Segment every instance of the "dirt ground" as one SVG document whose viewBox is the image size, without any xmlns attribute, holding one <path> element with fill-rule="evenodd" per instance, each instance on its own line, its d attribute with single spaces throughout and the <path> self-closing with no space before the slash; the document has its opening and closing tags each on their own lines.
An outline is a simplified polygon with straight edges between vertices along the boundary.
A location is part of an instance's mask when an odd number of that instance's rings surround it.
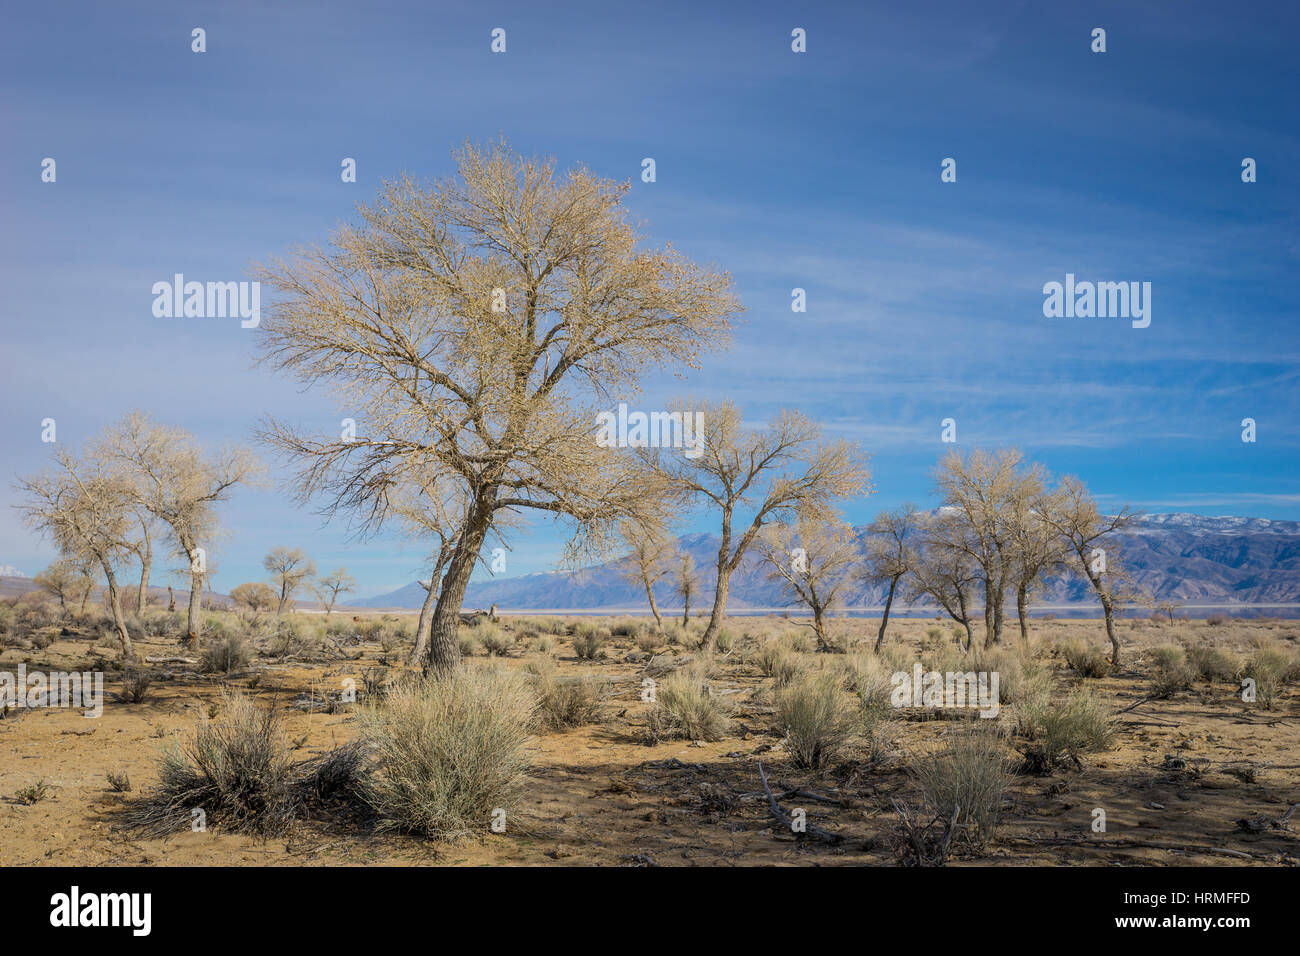
<svg viewBox="0 0 1300 956">
<path fill-rule="evenodd" d="M 586 673 L 610 678 L 614 688 L 603 723 L 533 737 L 534 765 L 523 818 L 512 819 L 505 833 L 448 845 L 332 824 L 300 824 L 289 837 L 264 841 L 214 830 L 143 840 L 115 828 L 122 806 L 156 781 L 158 749 L 192 729 L 220 699 L 224 678 L 202 676 L 187 664 L 152 664 L 155 681 L 143 704 L 120 701 L 121 677 L 107 673 L 103 716 L 88 720 L 76 709 L 11 710 L 0 722 L 0 864 L 5 866 L 222 865 L 861 865 L 896 863 L 895 838 L 900 823 L 890 798 L 915 806 L 920 798 L 910 761 L 939 746 L 960 722 L 915 713 L 891 722 L 886 745 L 876 757 L 857 746 L 820 774 L 795 770 L 771 721 L 770 680 L 746 657 L 763 635 L 797 631 L 790 621 L 734 618 L 735 648 L 713 661 L 711 683 L 736 700 L 735 731 L 721 742 L 645 741 L 649 705 L 640 699 L 642 662 L 626 637 L 606 643 L 604 660 L 579 663 L 568 638 L 553 638 L 560 674 Z M 957 850 L 953 865 L 1294 865 L 1300 858 L 1300 812 L 1281 822 L 1300 797 L 1300 688 L 1288 686 L 1270 710 L 1242 703 L 1236 682 L 1201 683 L 1166 700 L 1149 700 L 1148 649 L 1190 635 L 1246 651 L 1261 638 L 1292 652 L 1300 648 L 1297 622 L 1232 622 L 1212 628 L 1201 620 L 1162 626 L 1143 621 L 1122 630 L 1127 659 L 1117 673 L 1092 682 L 1122 712 L 1116 748 L 1084 757 L 1082 767 L 1014 777 L 995 842 L 981 851 Z M 333 714 L 294 707 L 351 677 L 362 687 L 364 671 L 390 661 L 377 643 L 345 647 L 349 659 L 314 663 L 260 658 L 228 681 L 283 709 L 287 732 L 302 759 L 340 745 L 356 733 L 349 704 Z M 9 649 L 0 659 L 0 668 L 83 669 L 98 651 L 89 640 L 64 635 L 42 651 Z M 1035 621 L 1030 640 L 1065 683 L 1076 679 L 1051 648 L 1072 635 L 1105 644 L 1100 621 Z M 794 834 L 774 822 L 759 774 L 760 760 L 783 810 L 804 809 L 809 825 L 838 835 L 837 844 Z M 877 621 L 836 621 L 856 650 L 869 649 Z M 900 642 L 917 644 L 934 620 L 904 620 L 890 625 Z M 174 642 L 141 641 L 140 657 L 185 654 Z M 17 792 L 43 778 L 52 788 L 49 797 L 27 805 Z M 524 650 L 500 658 L 474 658 L 472 666 L 521 667 Z M 108 773 L 128 773 L 133 792 L 113 792 Z M 1106 833 L 1092 833 L 1093 808 L 1106 809 Z M 807 654 L 811 664 L 834 655 Z"/>
</svg>

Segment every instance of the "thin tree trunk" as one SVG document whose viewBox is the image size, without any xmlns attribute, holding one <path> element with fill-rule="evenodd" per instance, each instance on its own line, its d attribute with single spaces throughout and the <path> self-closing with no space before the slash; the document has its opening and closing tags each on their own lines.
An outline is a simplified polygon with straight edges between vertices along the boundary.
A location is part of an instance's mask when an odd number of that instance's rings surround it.
<svg viewBox="0 0 1300 956">
<path fill-rule="evenodd" d="M 711 651 L 716 640 L 716 635 L 720 630 L 725 617 L 725 612 L 729 589 L 730 572 L 723 568 L 719 568 L 715 597 L 709 621 L 700 643 L 700 650 L 705 651 Z"/>
<path fill-rule="evenodd" d="M 408 666 L 415 667 L 421 665 L 427 653 L 433 610 L 437 600 L 438 591 L 436 587 L 439 568 L 435 568 L 430 580 L 417 625 L 415 646 L 408 658 Z"/>
<path fill-rule="evenodd" d="M 995 600 L 993 612 L 993 617 L 994 627 L 992 644 L 1001 644 L 1004 619 L 1004 603 L 1005 594 L 1003 586 L 1000 582 L 995 591 Z"/>
<path fill-rule="evenodd" d="M 684 603 L 682 625 L 683 629 L 687 628 L 689 624 L 691 589 L 686 587 L 682 592 Z"/>
<path fill-rule="evenodd" d="M 653 584 L 648 576 L 643 576 L 644 582 L 651 611 L 656 623 L 657 629 L 662 632 L 663 628 L 663 623 L 661 614 L 658 608 L 653 589 Z"/>
<path fill-rule="evenodd" d="M 110 607 L 115 629 L 118 634 L 123 651 L 124 661 L 132 661 L 135 657 L 133 645 L 124 619 L 119 590 L 115 575 L 110 564 L 107 560 L 101 559 L 107 582 Z"/>
<path fill-rule="evenodd" d="M 1104 611 L 1107 634 L 1112 648 L 1112 665 L 1118 667 L 1120 663 L 1120 645 L 1114 623 L 1114 609 L 1113 602 L 1104 591 L 1098 591 Z"/>
<path fill-rule="evenodd" d="M 168 585 L 169 601 L 168 609 L 169 613 L 174 613 L 176 609 L 175 602 L 175 597 L 173 587 Z"/>
<path fill-rule="evenodd" d="M 141 614 L 145 611 L 148 601 L 148 596 L 149 582 L 151 567 L 151 561 L 146 552 L 146 556 L 142 556 L 142 567 L 140 581 L 138 587 L 137 610 Z"/>
<path fill-rule="evenodd" d="M 1021 636 L 1023 645 L 1028 648 L 1029 638 L 1027 619 L 1027 587 L 1024 583 L 1017 587 L 1017 609 Z"/>
<path fill-rule="evenodd" d="M 973 645 L 973 633 L 970 622 L 970 617 L 965 592 L 961 587 L 957 587 L 957 592 L 959 604 L 959 608 L 962 616 L 961 621 L 966 633 L 966 642 L 964 652 L 969 653 Z"/>
<path fill-rule="evenodd" d="M 189 601 L 187 617 L 187 639 L 190 649 L 198 649 L 200 643 L 199 638 L 199 614 L 202 596 L 202 584 L 197 573 L 192 572 L 191 576 Z"/>
<path fill-rule="evenodd" d="M 885 604 L 876 642 L 874 648 L 874 654 L 880 654 L 885 638 L 887 626 L 891 609 L 895 594 L 896 586 L 900 576 L 896 575 L 891 578 L 886 604 Z"/>
</svg>

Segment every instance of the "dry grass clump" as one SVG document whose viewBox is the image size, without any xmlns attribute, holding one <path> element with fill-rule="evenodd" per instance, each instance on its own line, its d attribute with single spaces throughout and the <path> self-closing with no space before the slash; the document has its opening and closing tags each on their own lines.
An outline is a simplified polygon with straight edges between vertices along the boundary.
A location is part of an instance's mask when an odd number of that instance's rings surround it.
<svg viewBox="0 0 1300 956">
<path fill-rule="evenodd" d="M 1081 684 L 1071 690 L 1064 702 L 1054 702 L 1049 694 L 1039 694 L 1022 701 L 1022 728 L 1029 740 L 1021 749 L 1026 761 L 1026 769 L 1036 772 L 1043 772 L 1066 763 L 1081 765 L 1080 754 L 1108 749 L 1113 743 L 1115 732 L 1115 716 L 1112 708 L 1090 687 Z"/>
<path fill-rule="evenodd" d="M 224 673 L 228 675 L 246 667 L 252 657 L 247 644 L 237 636 L 226 636 L 217 640 L 202 651 L 198 665 L 199 673 Z"/>
<path fill-rule="evenodd" d="M 359 785 L 362 798 L 381 818 L 378 826 L 450 840 L 488 829 L 496 809 L 511 810 L 516 804 L 530 763 L 524 748 L 537 714 L 537 699 L 523 676 L 479 668 L 459 668 L 449 674 L 406 682 L 395 687 L 381 704 L 371 705 L 359 713 L 360 738 L 374 763 Z"/>
<path fill-rule="evenodd" d="M 891 708 L 890 699 L 893 687 L 892 676 L 896 671 L 904 669 L 891 662 L 885 655 L 868 654 L 846 654 L 839 664 L 846 689 L 858 696 L 864 712 L 881 715 L 887 714 Z"/>
<path fill-rule="evenodd" d="M 981 846 L 993 839 L 998 825 L 1004 796 L 1011 779 L 1011 770 L 1006 757 L 1003 737 L 996 727 L 979 726 L 972 730 L 954 735 L 944 750 L 917 761 L 913 766 L 927 809 L 946 823 L 954 818 L 972 845 Z"/>
<path fill-rule="evenodd" d="M 1176 645 L 1164 645 L 1154 649 L 1150 654 L 1153 668 L 1152 687 L 1152 694 L 1159 698 L 1167 698 L 1182 690 L 1190 688 L 1197 674 L 1189 662 L 1186 650 Z"/>
<path fill-rule="evenodd" d="M 651 627 L 640 632 L 635 638 L 635 643 L 639 650 L 646 653 L 651 653 L 665 644 L 665 635 Z"/>
<path fill-rule="evenodd" d="M 841 688 L 841 678 L 830 671 L 803 677 L 776 694 L 775 725 L 785 736 L 786 747 L 798 767 L 814 770 L 821 769 L 840 752 L 859 723 L 858 710 Z"/>
<path fill-rule="evenodd" d="M 611 631 L 607 628 L 595 626 L 586 622 L 582 622 L 574 628 L 573 643 L 575 653 L 579 660 L 595 660 L 600 653 L 605 642 L 612 637 Z"/>
<path fill-rule="evenodd" d="M 489 656 L 506 656 L 515 644 L 515 634 L 506 631 L 498 625 L 485 620 L 473 627 L 473 634 L 479 645 L 486 651 Z"/>
<path fill-rule="evenodd" d="M 791 683 L 803 668 L 802 662 L 786 641 L 779 639 L 773 639 L 762 645 L 751 660 L 765 676 L 774 678 L 777 687 L 783 687 Z"/>
<path fill-rule="evenodd" d="M 685 667 L 660 681 L 656 688 L 656 700 L 648 721 L 648 732 L 651 740 L 680 738 L 689 740 L 714 741 L 724 738 L 731 729 L 730 708 L 725 698 L 712 695 L 701 670 L 693 667 Z"/>
<path fill-rule="evenodd" d="M 190 740 L 162 753 L 158 784 L 145 798 L 127 809 L 126 826 L 156 837 L 191 829 L 193 809 L 203 810 L 206 825 L 266 836 L 284 832 L 295 817 L 301 800 L 280 715 L 271 702 L 261 707 L 244 694 L 224 692 L 220 719 L 201 722 Z"/>
<path fill-rule="evenodd" d="M 135 704 L 144 702 L 149 694 L 153 678 L 149 671 L 130 668 L 124 671 L 122 680 L 123 686 L 123 699 L 126 703 Z"/>
<path fill-rule="evenodd" d="M 1210 681 L 1231 680 L 1239 673 L 1240 665 L 1229 652 L 1209 644 L 1196 644 L 1189 646 L 1186 650 L 1187 662 L 1199 679 Z"/>
<path fill-rule="evenodd" d="M 1067 642 L 1062 649 L 1062 655 L 1067 665 L 1084 678 L 1102 678 L 1108 675 L 1112 665 L 1101 648 L 1089 645 L 1081 640 L 1075 639 Z"/>
<path fill-rule="evenodd" d="M 556 675 L 554 665 L 549 668 L 543 667 L 538 669 L 535 685 L 541 719 L 548 729 L 558 731 L 600 722 L 604 719 L 604 709 L 611 693 L 611 687 L 608 681 L 595 678 L 581 677 L 562 678 Z"/>
<path fill-rule="evenodd" d="M 1242 675 L 1254 681 L 1256 700 L 1266 709 L 1272 709 L 1277 695 L 1285 684 L 1292 671 L 1294 664 L 1293 660 L 1281 651 L 1271 647 L 1262 647 L 1254 652 L 1247 662 Z"/>
</svg>

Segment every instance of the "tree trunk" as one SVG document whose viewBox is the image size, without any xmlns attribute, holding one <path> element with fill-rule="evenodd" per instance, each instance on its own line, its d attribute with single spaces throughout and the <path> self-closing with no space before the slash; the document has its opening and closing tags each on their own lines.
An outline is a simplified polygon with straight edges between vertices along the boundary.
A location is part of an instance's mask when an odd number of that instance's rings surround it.
<svg viewBox="0 0 1300 956">
<path fill-rule="evenodd" d="M 428 652 L 424 665 L 424 673 L 448 673 L 458 665 L 461 659 L 458 641 L 458 630 L 465 593 L 481 548 L 491 524 L 492 508 L 490 500 L 480 495 L 472 506 L 444 576 L 432 620 Z"/>
<path fill-rule="evenodd" d="M 990 578 L 986 576 L 984 580 L 984 609 L 985 631 L 984 645 L 985 649 L 990 648 L 993 642 L 993 636 L 995 632 L 994 617 L 994 607 L 996 600 L 992 583 Z"/>
<path fill-rule="evenodd" d="M 725 612 L 729 589 L 729 582 L 730 572 L 723 567 L 719 569 L 715 597 L 709 621 L 700 643 L 700 649 L 707 652 L 712 650 L 718 633 L 725 618 Z"/>
<path fill-rule="evenodd" d="M 143 614 L 147 606 L 148 598 L 149 581 L 151 568 L 151 560 L 146 553 L 142 558 L 142 569 L 138 589 L 137 612 Z"/>
<path fill-rule="evenodd" d="M 1024 583 L 1017 587 L 1017 609 L 1021 636 L 1023 646 L 1027 648 L 1029 641 L 1027 618 L 1027 587 Z"/>
<path fill-rule="evenodd" d="M 814 619 L 814 628 L 819 644 L 819 650 L 824 651 L 829 651 L 832 647 L 827 637 L 824 619 L 824 608 L 817 606 L 812 608 Z"/>
<path fill-rule="evenodd" d="M 1005 595 L 1002 586 L 999 585 L 995 591 L 995 599 L 993 619 L 994 623 L 993 637 L 992 644 L 1000 644 L 1002 639 L 1002 632 L 1004 620 L 1004 599 Z"/>
<path fill-rule="evenodd" d="M 874 648 L 874 653 L 880 654 L 885 638 L 889 616 L 895 594 L 896 586 L 900 576 L 896 576 L 891 577 L 889 589 L 876 642 Z"/>
<path fill-rule="evenodd" d="M 1113 603 L 1108 594 L 1099 590 L 1099 594 L 1104 611 L 1106 631 L 1112 648 L 1112 665 L 1118 667 L 1120 663 L 1120 646 L 1114 624 L 1114 608 Z"/>
<path fill-rule="evenodd" d="M 202 595 L 202 584 L 198 573 L 192 572 L 191 576 L 189 601 L 187 619 L 187 641 L 190 649 L 199 649 L 199 623 L 198 619 Z"/>
<path fill-rule="evenodd" d="M 643 577 L 644 581 L 650 608 L 653 616 L 656 622 L 657 629 L 662 632 L 663 628 L 663 623 L 661 614 L 658 608 L 653 589 L 653 585 L 649 577 Z"/>
<path fill-rule="evenodd" d="M 964 626 L 966 634 L 966 642 L 964 652 L 969 653 L 973 645 L 973 634 L 970 622 L 970 616 L 968 610 L 966 597 L 963 589 L 958 586 L 957 591 L 959 606 L 962 615 L 960 623 Z"/>
<path fill-rule="evenodd" d="M 168 609 L 169 613 L 174 613 L 176 609 L 175 602 L 175 597 L 173 588 L 169 584 L 168 588 L 169 596 L 169 602 Z"/>
<path fill-rule="evenodd" d="M 109 595 L 109 602 L 115 630 L 117 631 L 123 652 L 124 661 L 133 661 L 135 657 L 133 645 L 124 619 L 119 590 L 115 575 L 110 564 L 107 560 L 101 559 L 101 563 L 105 572 Z"/>
<path fill-rule="evenodd" d="M 689 624 L 691 590 L 686 588 L 682 591 L 684 603 L 682 625 L 683 629 L 687 628 Z"/>
<path fill-rule="evenodd" d="M 421 665 L 427 653 L 432 615 L 437 598 L 438 592 L 435 586 L 437 579 L 436 567 L 429 583 L 417 625 L 415 646 L 408 658 L 408 666 L 415 667 Z"/>
</svg>

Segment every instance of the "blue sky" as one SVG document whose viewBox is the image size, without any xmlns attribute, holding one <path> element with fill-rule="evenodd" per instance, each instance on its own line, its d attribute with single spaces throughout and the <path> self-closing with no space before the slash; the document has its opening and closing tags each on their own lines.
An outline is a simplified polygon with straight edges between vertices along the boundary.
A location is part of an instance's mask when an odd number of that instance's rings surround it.
<svg viewBox="0 0 1300 956">
<path fill-rule="evenodd" d="M 11 476 L 41 468 L 51 449 L 40 441 L 40 420 L 55 417 L 60 442 L 74 447 L 135 406 L 211 442 L 244 441 L 264 413 L 333 432 L 341 415 L 330 398 L 253 366 L 257 333 L 230 319 L 155 319 L 150 286 L 179 272 L 198 280 L 245 279 L 249 264 L 324 238 L 388 177 L 449 175 L 451 147 L 504 134 L 514 147 L 634 183 L 627 203 L 653 240 L 730 270 L 748 310 L 729 350 L 708 356 L 698 373 L 648 378 L 640 408 L 682 393 L 737 400 L 751 421 L 797 406 L 869 452 L 876 492 L 848 509 L 855 522 L 908 499 L 927 505 L 943 417 L 957 419 L 959 447 L 1017 445 L 1057 473 L 1079 473 L 1101 499 L 1150 509 L 1300 519 L 1300 330 L 1297 7 L 1278 3 L 545 4 L 179 2 L 16 6 L 0 39 L 0 243 L 6 291 L 0 302 L 0 449 L 0 561 L 34 574 L 53 554 L 18 522 Z M 243 492 L 225 509 L 218 589 L 261 576 L 260 557 L 276 544 L 303 546 L 324 569 L 346 563 L 369 596 L 410 582 L 423 558 L 418 547 L 383 539 L 358 544 L 272 489 Z M 1069 273 L 1088 280 L 1152 282 L 1152 321 L 1044 318 L 1042 286 Z M 547 570 L 556 558 L 563 530 L 541 520 L 512 538 L 509 574 Z M 340 182 L 342 157 L 358 160 L 358 183 Z M 790 312 L 790 289 L 807 289 L 808 312 Z M 507 30 L 507 53 L 489 52 L 492 28 Z M 957 159 L 957 183 L 940 183 L 943 158 Z M 207 30 L 207 53 L 190 52 L 192 28 Z M 1092 28 L 1107 30 L 1107 53 L 1090 52 Z M 656 158 L 657 182 L 640 182 L 641 159 Z M 57 160 L 57 183 L 41 183 L 42 158 Z M 1258 182 L 1241 182 L 1242 158 L 1258 161 Z M 790 51 L 792 28 L 807 30 L 807 53 Z M 1257 420 L 1257 443 L 1240 441 L 1242 418 Z M 701 517 L 681 530 L 711 530 Z"/>
</svg>

